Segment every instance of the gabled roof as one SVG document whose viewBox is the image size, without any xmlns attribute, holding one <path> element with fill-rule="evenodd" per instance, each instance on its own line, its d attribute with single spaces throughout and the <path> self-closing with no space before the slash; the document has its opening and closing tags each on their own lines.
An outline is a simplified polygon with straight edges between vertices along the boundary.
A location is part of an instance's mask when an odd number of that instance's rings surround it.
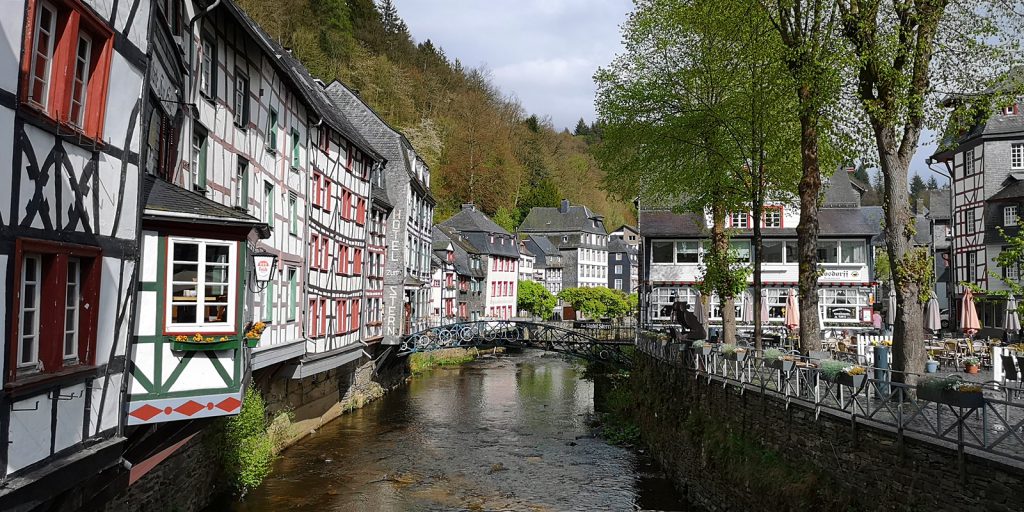
<svg viewBox="0 0 1024 512">
<path fill-rule="evenodd" d="M 511 236 L 509 232 L 497 224 L 482 212 L 476 209 L 475 205 L 469 204 L 465 204 L 460 211 L 441 224 L 443 225 L 466 233 L 473 232 L 501 234 Z"/>
<path fill-rule="evenodd" d="M 1024 198 L 1024 176 L 1018 176 L 1011 174 L 1004 181 L 1000 190 L 990 197 L 988 201 L 992 202 L 1003 201 L 1015 201 Z"/>
<path fill-rule="evenodd" d="M 819 210 L 818 218 L 821 237 L 836 236 L 873 236 L 879 233 L 881 229 L 882 208 L 877 206 L 863 206 L 859 208 L 823 208 Z M 681 237 L 688 238 L 707 237 L 709 233 L 704 216 L 690 212 L 677 213 L 667 210 L 641 210 L 639 223 L 642 236 L 649 238 L 662 238 Z M 795 225 L 779 229 L 771 228 L 762 228 L 762 234 L 766 237 L 796 237 Z M 737 236 L 751 236 L 752 229 L 737 230 Z"/>
<path fill-rule="evenodd" d="M 381 161 L 384 157 L 379 153 L 363 138 L 350 121 L 330 100 L 305 66 L 287 50 L 268 34 L 233 0 L 221 0 L 225 9 L 236 18 L 268 55 L 268 59 L 295 85 L 295 90 L 304 100 L 326 123 L 375 160 Z"/>
<path fill-rule="evenodd" d="M 638 252 L 637 248 L 629 244 L 622 240 L 617 238 L 612 238 L 608 243 L 608 249 L 607 249 L 609 253 L 618 253 L 637 254 Z"/>
<path fill-rule="evenodd" d="M 559 207 L 533 207 L 519 227 L 519 232 L 584 232 L 605 235 L 603 217 L 593 212 L 587 207 L 583 205 L 569 205 L 567 201 L 563 201 L 563 205 Z"/>
<path fill-rule="evenodd" d="M 486 272 L 483 268 L 477 269 L 473 269 L 470 263 L 471 254 L 479 252 L 470 243 L 458 235 L 456 231 L 439 226 L 434 226 L 431 231 L 433 244 L 441 240 L 447 240 L 452 244 L 455 255 L 455 260 L 454 264 L 457 274 L 480 278 L 486 277 Z"/>
<path fill-rule="evenodd" d="M 947 220 L 951 219 L 950 206 L 950 202 L 951 190 L 947 188 L 943 189 L 929 190 L 929 197 L 928 218 L 935 220 Z"/>
<path fill-rule="evenodd" d="M 520 241 L 519 246 L 519 251 L 521 256 L 531 257 L 535 257 L 535 254 L 529 250 L 524 241 Z"/>
<path fill-rule="evenodd" d="M 623 224 L 611 232 L 616 232 L 623 231 L 621 232 L 629 231 L 635 233 L 639 233 L 638 229 L 635 227 L 627 224 Z"/>
<path fill-rule="evenodd" d="M 856 191 L 851 183 L 849 175 L 845 167 L 839 167 L 829 179 L 826 188 L 822 208 L 855 208 L 861 205 L 861 195 Z"/>
<path fill-rule="evenodd" d="M 270 238 L 269 228 L 265 223 L 241 210 L 221 204 L 195 192 L 174 185 L 146 173 L 142 190 L 144 205 L 143 219 L 216 225 L 248 226 L 259 231 L 261 238 Z"/>
<path fill-rule="evenodd" d="M 532 250 L 535 255 L 542 254 L 553 256 L 561 256 L 561 252 L 547 237 L 540 235 L 528 235 L 525 241 L 531 244 L 537 248 L 537 250 Z"/>
</svg>

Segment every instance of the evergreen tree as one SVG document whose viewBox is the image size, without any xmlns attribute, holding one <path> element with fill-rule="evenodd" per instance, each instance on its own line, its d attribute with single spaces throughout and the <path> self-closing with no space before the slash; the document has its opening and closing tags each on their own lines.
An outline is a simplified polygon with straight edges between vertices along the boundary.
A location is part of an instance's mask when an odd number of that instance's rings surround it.
<svg viewBox="0 0 1024 512">
<path fill-rule="evenodd" d="M 586 123 L 582 117 L 581 117 L 578 122 L 576 126 L 573 134 L 576 136 L 585 136 L 590 135 L 591 132 L 589 127 Z"/>
<path fill-rule="evenodd" d="M 916 209 L 917 200 L 922 198 L 922 195 L 927 188 L 925 183 L 919 174 L 915 174 L 911 180 L 909 189 L 911 205 Z"/>
<path fill-rule="evenodd" d="M 927 184 L 927 189 L 930 190 L 937 190 L 938 188 L 937 180 L 936 180 L 935 176 L 931 176 Z"/>
<path fill-rule="evenodd" d="M 857 166 L 853 174 L 853 177 L 862 183 L 869 186 L 871 185 L 871 180 L 869 175 L 867 171 L 867 167 L 864 164 Z"/>
</svg>

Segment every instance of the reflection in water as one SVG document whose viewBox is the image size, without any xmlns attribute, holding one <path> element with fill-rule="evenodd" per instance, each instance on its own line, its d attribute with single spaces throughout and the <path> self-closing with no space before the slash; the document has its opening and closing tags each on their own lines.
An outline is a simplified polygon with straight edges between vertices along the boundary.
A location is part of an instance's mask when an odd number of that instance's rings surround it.
<svg viewBox="0 0 1024 512">
<path fill-rule="evenodd" d="M 685 508 L 667 481 L 649 474 L 653 468 L 630 451 L 608 445 L 593 436 L 587 424 L 593 409 L 593 387 L 563 361 L 528 353 L 524 356 L 484 360 L 460 369 L 439 370 L 419 378 L 362 409 L 343 416 L 282 454 L 271 477 L 243 502 L 231 505 L 236 512 L 294 510 L 364 511 L 477 510 L 632 510 L 639 508 L 681 510 Z"/>
</svg>

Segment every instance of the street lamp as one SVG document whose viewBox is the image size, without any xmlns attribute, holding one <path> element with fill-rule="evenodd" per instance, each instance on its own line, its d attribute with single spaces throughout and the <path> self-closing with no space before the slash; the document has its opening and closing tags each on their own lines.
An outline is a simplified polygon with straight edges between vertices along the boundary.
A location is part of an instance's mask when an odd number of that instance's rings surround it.
<svg viewBox="0 0 1024 512">
<path fill-rule="evenodd" d="M 276 268 L 276 264 L 278 257 L 276 254 L 264 251 L 252 252 L 251 257 L 252 263 L 251 267 L 255 284 L 261 285 L 257 291 L 262 291 L 273 278 L 273 273 Z"/>
</svg>

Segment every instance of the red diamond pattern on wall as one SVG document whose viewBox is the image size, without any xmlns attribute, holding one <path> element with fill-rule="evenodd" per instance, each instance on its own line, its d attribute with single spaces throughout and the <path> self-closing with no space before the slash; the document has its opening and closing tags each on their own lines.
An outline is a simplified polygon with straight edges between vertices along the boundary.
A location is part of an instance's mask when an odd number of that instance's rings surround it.
<svg viewBox="0 0 1024 512">
<path fill-rule="evenodd" d="M 217 404 L 216 403 L 216 407 L 227 412 L 231 412 L 237 409 L 241 406 L 242 402 L 236 398 L 232 397 L 229 397 Z"/>
<path fill-rule="evenodd" d="M 177 407 L 175 410 L 176 411 L 187 416 L 191 416 L 204 409 L 204 406 L 194 401 L 190 400 L 185 403 Z"/>
<path fill-rule="evenodd" d="M 161 409 L 160 409 L 148 404 L 141 406 L 128 414 L 135 417 L 143 421 L 148 421 L 161 412 Z"/>
</svg>

